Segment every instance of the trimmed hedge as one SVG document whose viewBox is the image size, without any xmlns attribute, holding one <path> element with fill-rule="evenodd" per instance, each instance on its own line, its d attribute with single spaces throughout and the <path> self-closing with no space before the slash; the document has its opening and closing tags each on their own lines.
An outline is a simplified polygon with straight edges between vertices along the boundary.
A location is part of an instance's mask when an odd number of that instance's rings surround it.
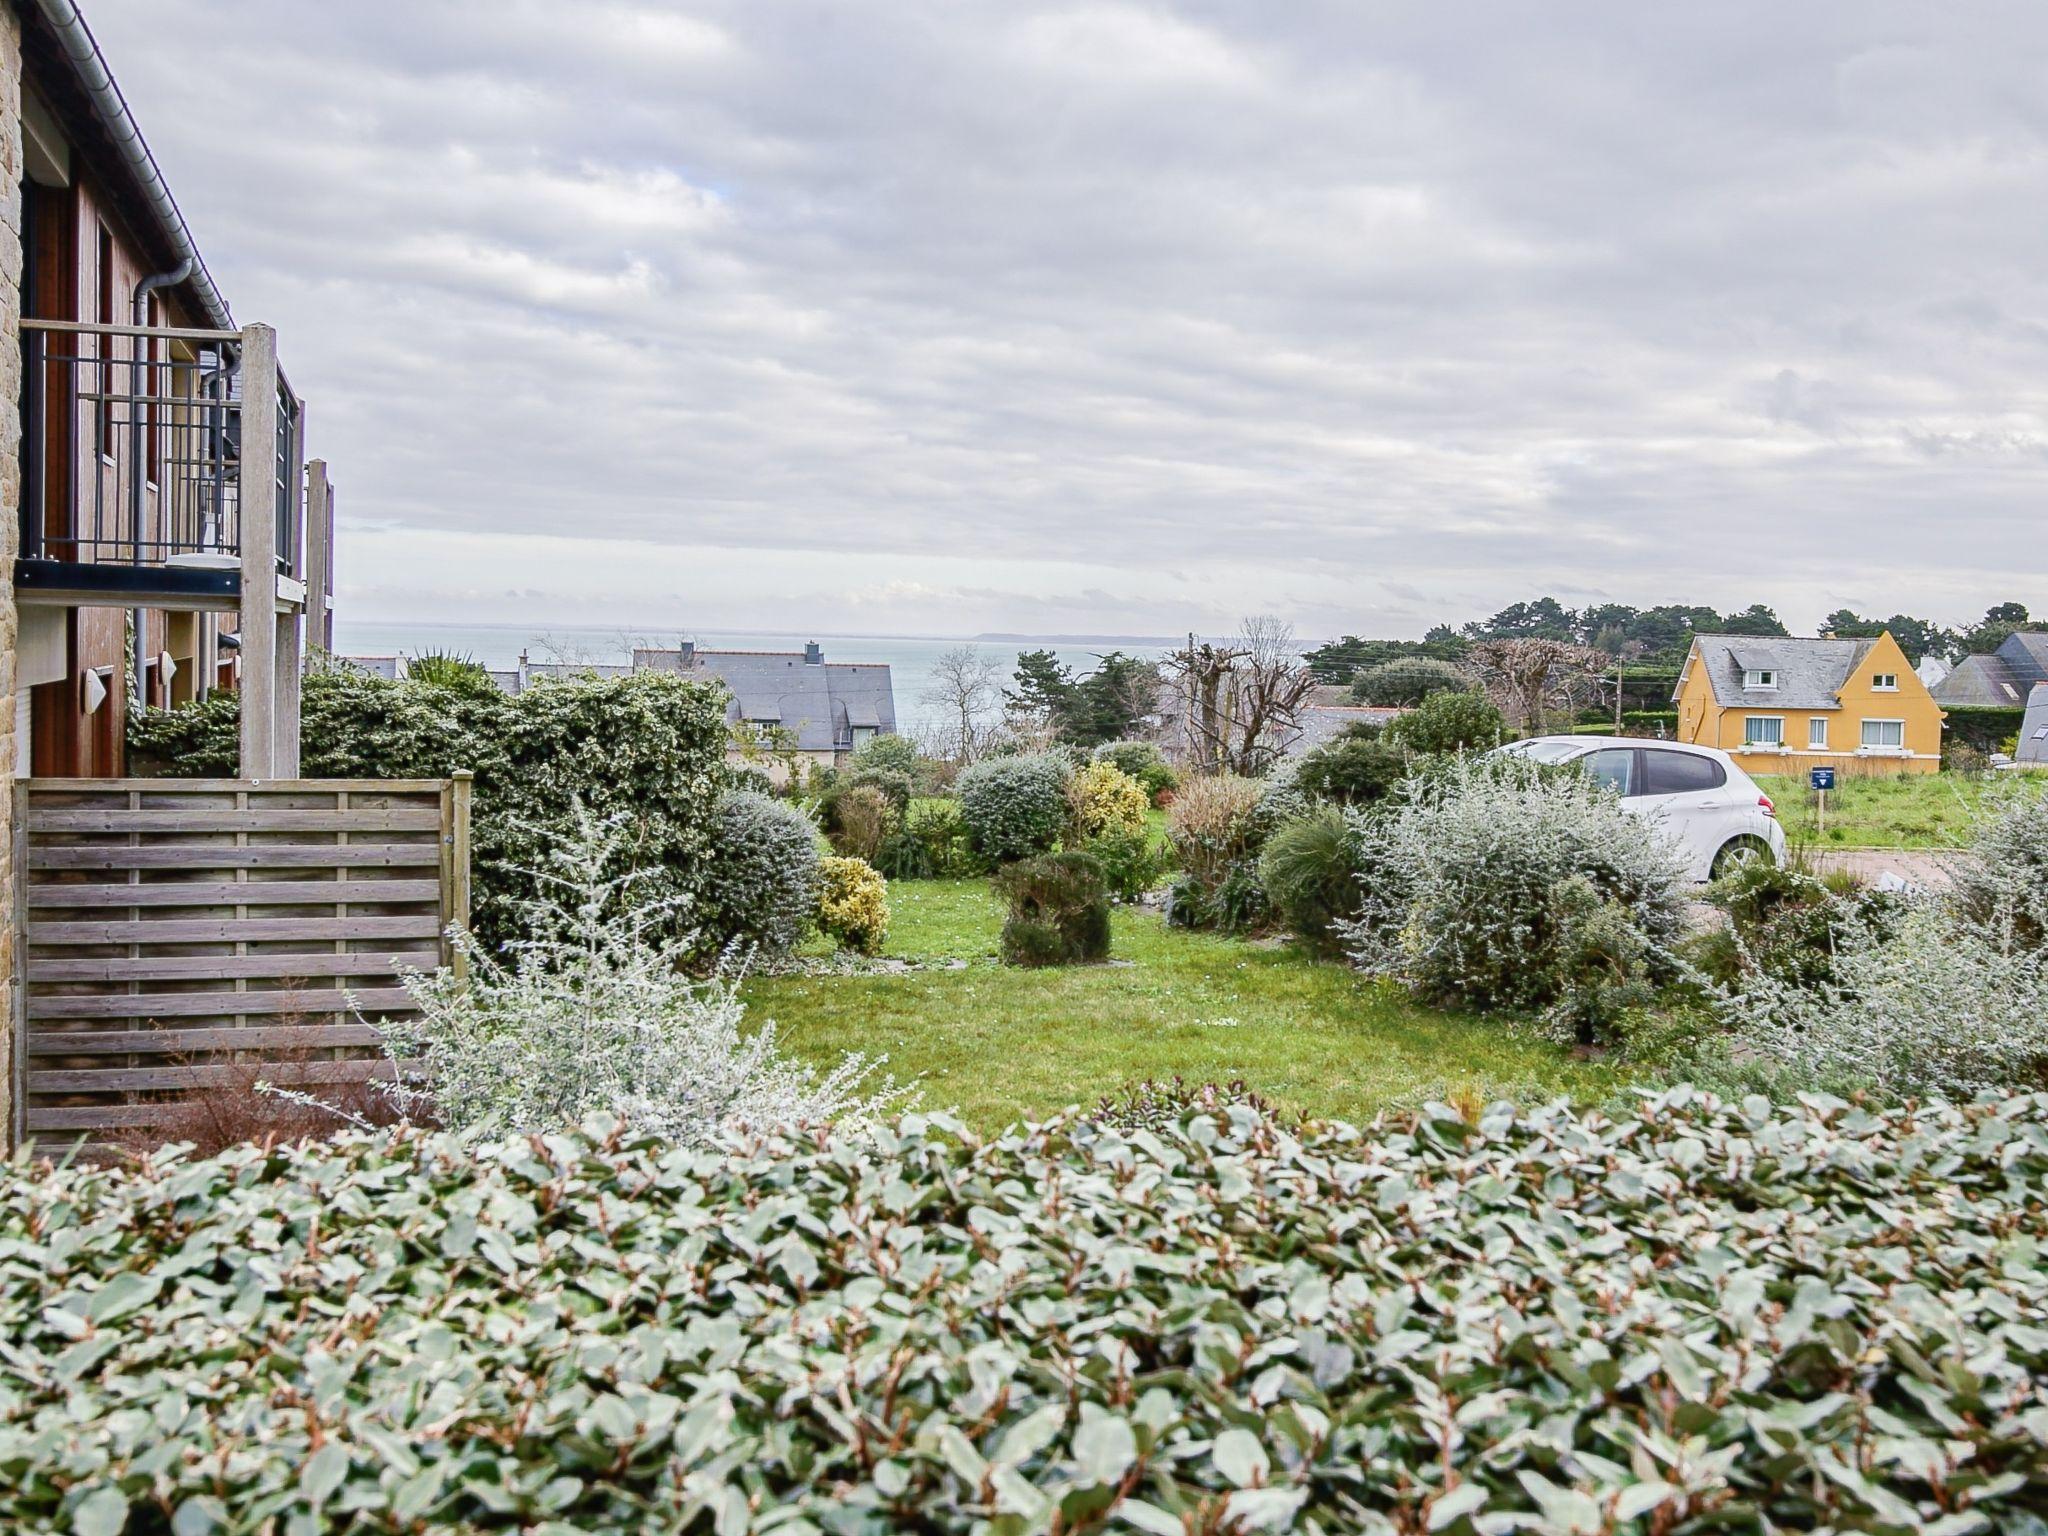
<svg viewBox="0 0 2048 1536">
<path fill-rule="evenodd" d="M 968 1532 L 1310 1530 L 1370 1533 L 2031 1530 L 2048 1496 L 2048 1095 L 1875 1113 L 1836 1102 L 1720 1104 L 1680 1088 L 1620 1116 L 1497 1106 L 1469 1121 L 1443 1105 L 1374 1128 L 1288 1130 L 1241 1104 L 1127 1131 L 1072 1120 L 979 1143 L 943 1116 L 912 1116 L 874 1135 L 739 1136 L 699 1151 L 600 1129 L 472 1147 L 441 1134 L 387 1133 L 124 1170 L 0 1168 L 0 1528 L 26 1531 L 387 1530 Z"/>
<path fill-rule="evenodd" d="M 1944 739 L 1949 745 L 1962 744 L 1987 754 L 2004 749 L 2004 743 L 2019 732 L 2024 722 L 2025 708 L 1945 705 L 1947 717 L 1944 723 Z"/>
</svg>

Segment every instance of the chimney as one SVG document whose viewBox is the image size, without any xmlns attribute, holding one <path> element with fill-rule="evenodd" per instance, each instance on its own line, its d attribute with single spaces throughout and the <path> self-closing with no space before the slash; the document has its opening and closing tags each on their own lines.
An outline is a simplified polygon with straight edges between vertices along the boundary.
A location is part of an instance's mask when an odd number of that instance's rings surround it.
<svg viewBox="0 0 2048 1536">
<path fill-rule="evenodd" d="M 818 642 L 813 641 L 806 644 L 804 655 L 805 665 L 822 665 L 823 661 L 822 649 Z"/>
</svg>

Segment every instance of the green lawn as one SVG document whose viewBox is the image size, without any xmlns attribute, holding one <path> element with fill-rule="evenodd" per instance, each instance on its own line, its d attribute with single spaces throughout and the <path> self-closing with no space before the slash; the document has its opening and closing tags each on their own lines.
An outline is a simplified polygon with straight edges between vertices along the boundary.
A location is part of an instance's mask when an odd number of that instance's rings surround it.
<svg viewBox="0 0 2048 1536">
<path fill-rule="evenodd" d="M 824 1065 L 848 1049 L 887 1054 L 892 1075 L 919 1078 L 926 1107 L 955 1109 L 987 1131 L 1094 1099 L 1141 1079 L 1243 1080 L 1289 1107 L 1356 1120 L 1386 1106 L 1448 1092 L 1602 1095 L 1615 1085 L 1614 1074 L 1501 1024 L 1424 1010 L 1336 965 L 1311 960 L 1291 950 L 1169 929 L 1154 912 L 1117 910 L 1112 954 L 1124 964 L 1026 972 L 994 963 L 1002 912 L 983 881 L 927 881 L 892 885 L 889 955 L 925 960 L 964 959 L 966 968 L 901 974 L 756 977 L 744 986 L 753 1013 L 777 1021 L 789 1049 Z"/>
<path fill-rule="evenodd" d="M 1759 776 L 1758 783 L 1776 804 L 1779 819 L 1791 841 L 1825 847 L 1939 848 L 1957 846 L 1966 839 L 1972 814 L 1987 781 L 1945 773 L 1878 777 L 1838 777 L 1837 788 L 1829 792 L 1824 832 L 1816 828 L 1817 798 L 1804 776 Z"/>
</svg>

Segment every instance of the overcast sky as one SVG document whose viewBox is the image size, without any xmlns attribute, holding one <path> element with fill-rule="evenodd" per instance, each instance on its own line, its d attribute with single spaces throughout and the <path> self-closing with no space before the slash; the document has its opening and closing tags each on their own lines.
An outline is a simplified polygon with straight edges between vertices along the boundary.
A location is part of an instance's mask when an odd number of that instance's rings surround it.
<svg viewBox="0 0 2048 1536">
<path fill-rule="evenodd" d="M 526 0 L 88 0 L 87 13 L 237 316 L 270 321 L 341 492 L 343 601 L 363 617 L 900 633 L 1225 631 L 1245 611 L 1278 611 L 1307 633 L 1410 633 L 1546 590 L 1567 600 L 1771 602 L 1797 627 L 1838 605 L 1966 619 L 2005 596 L 2048 610 L 2048 9 L 2027 3 L 1361 4 L 1354 0 L 1176 4 L 754 0 L 667 6 Z"/>
</svg>

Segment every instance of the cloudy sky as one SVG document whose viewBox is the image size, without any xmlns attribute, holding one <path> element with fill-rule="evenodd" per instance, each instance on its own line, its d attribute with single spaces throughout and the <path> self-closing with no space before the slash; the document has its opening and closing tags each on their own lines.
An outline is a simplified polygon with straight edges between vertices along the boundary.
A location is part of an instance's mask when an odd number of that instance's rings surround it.
<svg viewBox="0 0 2048 1536">
<path fill-rule="evenodd" d="M 237 315 L 271 322 L 342 493 L 344 602 L 364 617 L 895 633 L 1225 631 L 1245 611 L 1279 611 L 1308 633 L 1410 633 L 1544 590 L 1570 600 L 1772 602 L 1797 626 L 1838 605 L 1966 619 L 2002 597 L 2048 603 L 2048 10 L 2025 3 L 1375 3 L 738 0 L 656 5 L 604 0 L 89 0 L 90 19 Z"/>
</svg>

